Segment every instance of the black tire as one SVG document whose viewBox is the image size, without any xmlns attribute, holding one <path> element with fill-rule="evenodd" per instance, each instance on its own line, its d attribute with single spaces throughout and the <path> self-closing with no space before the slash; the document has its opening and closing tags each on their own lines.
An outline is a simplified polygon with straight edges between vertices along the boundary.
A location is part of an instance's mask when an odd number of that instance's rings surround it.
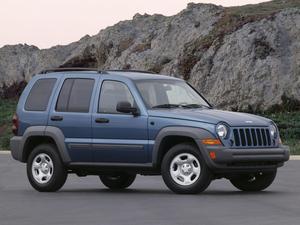
<svg viewBox="0 0 300 225">
<path fill-rule="evenodd" d="M 243 191 L 252 192 L 261 191 L 265 189 L 270 186 L 273 182 L 276 176 L 277 170 L 269 172 L 267 172 L 255 173 L 257 174 L 242 175 L 236 178 L 232 179 L 229 179 L 233 186 L 234 186 L 238 189 Z"/>
<path fill-rule="evenodd" d="M 170 189 L 174 192 L 180 194 L 196 194 L 204 191 L 208 187 L 211 182 L 213 177 L 202 156 L 199 150 L 195 145 L 187 143 L 183 143 L 174 146 L 167 152 L 163 159 L 161 167 L 162 176 L 165 183 L 168 187 Z M 188 153 L 194 156 L 199 162 L 201 170 L 199 176 L 192 184 L 188 185 L 183 185 L 179 184 L 173 179 L 170 171 L 171 167 L 172 160 L 177 156 L 183 153 Z"/>
<path fill-rule="evenodd" d="M 105 186 L 113 190 L 114 190 L 124 189 L 130 186 L 134 181 L 136 177 L 136 174 L 132 174 L 121 172 L 117 172 L 109 175 L 99 175 L 100 179 Z"/>
<path fill-rule="evenodd" d="M 33 188 L 40 192 L 54 192 L 60 189 L 64 184 L 66 180 L 68 175 L 67 171 L 62 162 L 55 146 L 50 144 L 41 144 L 34 148 L 32 152 L 30 154 L 27 161 L 27 174 L 29 181 Z M 33 160 L 41 154 L 46 154 L 52 161 L 53 166 L 52 171 L 52 175 L 50 179 L 45 183 L 41 183 L 37 181 L 34 177 L 34 173 L 32 168 Z"/>
</svg>

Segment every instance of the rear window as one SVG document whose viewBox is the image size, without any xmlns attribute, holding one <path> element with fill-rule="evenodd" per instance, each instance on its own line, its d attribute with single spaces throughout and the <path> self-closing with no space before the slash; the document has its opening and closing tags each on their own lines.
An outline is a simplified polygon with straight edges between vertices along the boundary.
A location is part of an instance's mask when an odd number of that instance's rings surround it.
<svg viewBox="0 0 300 225">
<path fill-rule="evenodd" d="M 79 78 L 81 79 L 67 79 L 65 80 L 57 101 L 56 107 L 56 111 L 63 112 L 88 112 L 89 110 L 90 103 L 93 89 L 94 85 L 94 80 L 92 79 L 83 79 Z"/>
<path fill-rule="evenodd" d="M 44 79 L 41 79 L 37 80 L 31 89 L 26 101 L 25 106 L 25 110 L 30 111 L 45 111 L 47 108 L 50 97 L 55 84 L 56 80 L 55 78 L 48 78 Z"/>
</svg>

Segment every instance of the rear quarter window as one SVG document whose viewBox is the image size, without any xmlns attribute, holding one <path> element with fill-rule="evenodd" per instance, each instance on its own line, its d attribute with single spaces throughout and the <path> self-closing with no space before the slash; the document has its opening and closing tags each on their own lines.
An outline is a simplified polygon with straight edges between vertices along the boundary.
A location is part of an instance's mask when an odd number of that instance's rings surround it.
<svg viewBox="0 0 300 225">
<path fill-rule="evenodd" d="M 52 92 L 57 79 L 53 78 L 46 78 L 44 79 L 40 79 L 35 82 L 30 91 L 25 104 L 25 110 L 30 111 L 45 111 L 47 108 L 51 94 Z"/>
</svg>

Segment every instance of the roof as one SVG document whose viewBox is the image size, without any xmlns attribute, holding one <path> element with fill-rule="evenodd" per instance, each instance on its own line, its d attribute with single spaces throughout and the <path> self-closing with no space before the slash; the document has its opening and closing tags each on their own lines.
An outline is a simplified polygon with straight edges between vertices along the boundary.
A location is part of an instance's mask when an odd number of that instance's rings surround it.
<svg viewBox="0 0 300 225">
<path fill-rule="evenodd" d="M 176 78 L 170 76 L 157 74 L 150 71 L 130 70 L 101 70 L 94 68 L 58 68 L 54 69 L 49 69 L 41 71 L 39 74 L 44 74 L 63 73 L 67 73 L 65 72 L 72 73 L 78 73 L 83 74 L 87 73 L 88 74 L 92 73 L 96 73 L 100 75 L 113 75 L 122 76 L 132 80 L 159 79 L 169 79 L 178 80 L 180 79 Z"/>
</svg>

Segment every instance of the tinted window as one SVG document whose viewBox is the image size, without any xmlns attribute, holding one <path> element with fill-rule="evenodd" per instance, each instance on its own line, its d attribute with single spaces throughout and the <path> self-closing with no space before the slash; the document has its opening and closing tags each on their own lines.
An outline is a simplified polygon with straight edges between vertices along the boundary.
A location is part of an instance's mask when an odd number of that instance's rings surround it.
<svg viewBox="0 0 300 225">
<path fill-rule="evenodd" d="M 25 110 L 32 111 L 45 111 L 47 108 L 50 96 L 51 96 L 52 91 L 56 81 L 55 77 L 50 79 L 40 79 L 36 81 L 31 90 L 26 101 L 25 108 Z"/>
<path fill-rule="evenodd" d="M 119 113 L 116 109 L 116 107 L 118 103 L 124 101 L 128 102 L 132 105 L 134 104 L 134 100 L 127 86 L 124 84 L 120 82 L 114 81 L 104 81 L 101 88 L 100 101 L 99 105 L 98 112 L 105 113 Z"/>
<path fill-rule="evenodd" d="M 74 82 L 74 79 L 69 79 L 65 80 L 62 88 L 60 92 L 58 100 L 56 106 L 56 111 L 60 111 L 62 112 L 67 111 L 68 104 L 68 100 L 70 96 L 70 92 Z"/>
<path fill-rule="evenodd" d="M 89 110 L 90 102 L 94 84 L 94 80 L 92 79 L 66 79 L 60 92 L 56 107 L 56 111 L 65 112 L 88 112 Z"/>
</svg>

